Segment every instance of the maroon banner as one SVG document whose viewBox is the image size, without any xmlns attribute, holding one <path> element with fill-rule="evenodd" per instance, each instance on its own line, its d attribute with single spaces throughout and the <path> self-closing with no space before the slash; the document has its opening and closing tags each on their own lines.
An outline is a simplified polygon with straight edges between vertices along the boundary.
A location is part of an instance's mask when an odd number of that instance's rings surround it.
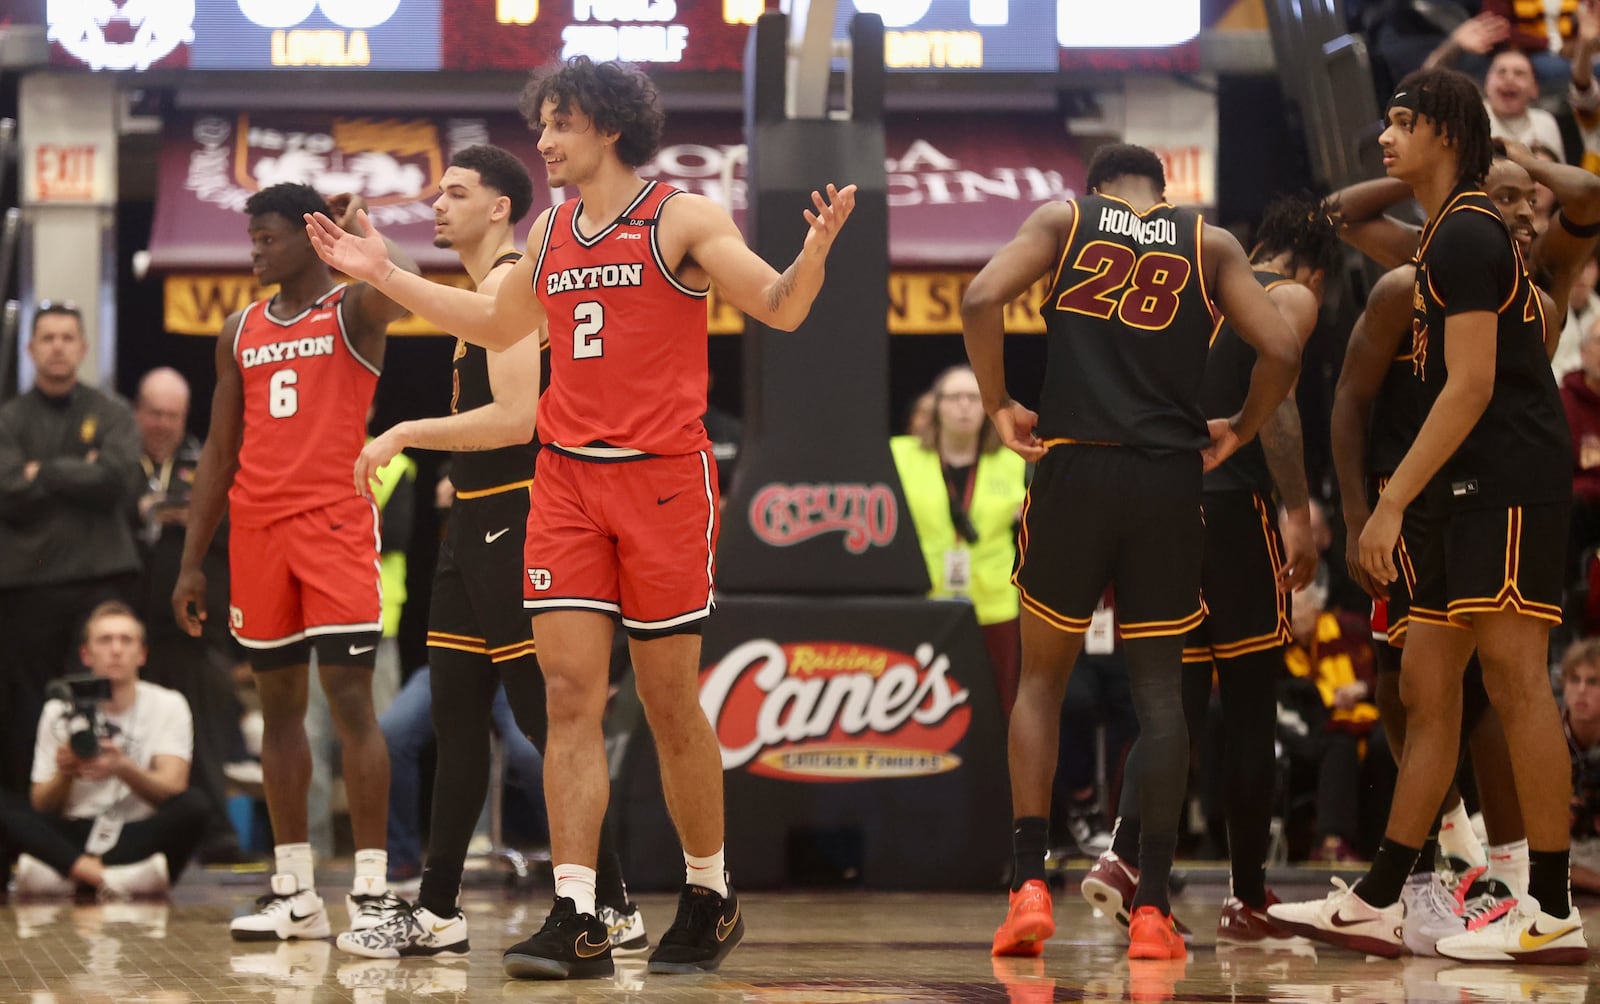
<svg viewBox="0 0 1600 1004">
<path fill-rule="evenodd" d="M 495 143 L 534 165 L 539 159 L 532 134 L 516 116 L 419 117 L 376 113 L 351 117 L 329 113 L 239 114 L 183 117 L 168 123 L 159 166 L 159 185 L 150 247 L 152 267 L 170 270 L 248 268 L 250 258 L 243 207 L 252 193 L 283 181 L 310 184 L 327 196 L 350 191 L 366 198 L 374 224 L 430 270 L 456 270 L 460 264 L 455 252 L 433 248 L 434 202 L 438 196 L 438 183 L 453 151 L 476 143 Z M 547 199 L 548 189 L 536 185 L 536 199 Z"/>
<path fill-rule="evenodd" d="M 432 271 L 458 268 L 455 253 L 433 248 L 433 200 L 452 151 L 474 143 L 492 142 L 523 158 L 535 178 L 535 206 L 524 228 L 551 202 L 533 135 L 516 115 L 427 117 L 377 113 L 350 117 L 324 112 L 181 116 L 169 122 L 161 153 L 158 196 L 151 245 L 152 267 L 163 270 L 244 270 L 249 262 L 243 205 L 251 193 L 283 180 L 312 184 L 327 195 L 354 190 L 368 199 L 376 225 Z M 1075 196 L 1082 188 L 1086 165 L 1055 116 L 917 115 L 890 121 L 887 132 L 890 261 L 897 268 L 950 268 L 982 266 L 1039 203 Z M 735 116 L 669 116 L 664 149 L 642 173 L 729 205 L 742 226 L 746 195 L 742 127 Z M 816 186 L 851 180 L 817 177 Z"/>
</svg>

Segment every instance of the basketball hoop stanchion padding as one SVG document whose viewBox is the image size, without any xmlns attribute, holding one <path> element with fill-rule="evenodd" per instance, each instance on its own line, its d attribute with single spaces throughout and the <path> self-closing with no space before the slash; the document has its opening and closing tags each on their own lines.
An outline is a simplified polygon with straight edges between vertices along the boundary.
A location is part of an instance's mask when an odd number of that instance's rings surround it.
<svg viewBox="0 0 1600 1004">
<path fill-rule="evenodd" d="M 705 627 L 699 689 L 722 752 L 727 860 L 739 888 L 773 888 L 806 883 L 852 883 L 880 889 L 992 889 L 1002 883 L 1010 848 L 1005 727 L 991 665 L 970 603 L 928 599 L 928 572 L 888 446 L 887 205 L 883 122 L 883 28 L 877 16 L 857 15 L 852 25 L 851 119 L 785 119 L 786 16 L 767 12 L 752 33 L 746 57 L 746 116 L 751 244 L 768 262 L 787 263 L 804 240 L 811 191 L 830 183 L 858 185 L 856 209 L 827 259 L 827 278 L 806 322 L 793 334 L 749 323 L 745 337 L 745 434 L 739 471 L 728 495 L 717 559 L 717 608 Z M 662 799 L 657 758 L 642 713 L 614 716 L 615 822 L 630 886 L 671 890 L 682 882 L 676 839 Z"/>
<path fill-rule="evenodd" d="M 811 192 L 831 183 L 857 185 L 856 209 L 829 254 L 824 284 L 805 322 L 793 333 L 747 321 L 744 348 L 744 437 L 740 467 L 727 498 L 717 556 L 718 593 L 920 595 L 929 589 L 926 569 L 888 445 L 888 249 L 887 185 L 882 107 L 882 26 L 877 16 L 857 15 L 851 29 L 855 54 L 850 119 L 795 120 L 784 116 L 787 16 L 771 12 L 760 17 L 747 45 L 746 104 L 749 242 L 764 259 L 783 268 L 801 246 L 808 228 L 801 212 L 811 206 Z"/>
</svg>

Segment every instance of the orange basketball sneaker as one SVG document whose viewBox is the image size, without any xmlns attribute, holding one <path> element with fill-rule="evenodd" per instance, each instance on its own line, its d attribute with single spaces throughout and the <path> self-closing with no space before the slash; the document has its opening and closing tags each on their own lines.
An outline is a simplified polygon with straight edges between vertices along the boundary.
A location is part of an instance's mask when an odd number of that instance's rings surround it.
<svg viewBox="0 0 1600 1004">
<path fill-rule="evenodd" d="M 1148 905 L 1137 908 L 1131 916 L 1128 930 L 1130 939 L 1127 957 L 1131 959 L 1187 959 L 1187 951 L 1184 941 L 1175 928 L 1171 915 L 1162 913 L 1157 907 Z"/>
<path fill-rule="evenodd" d="M 1021 888 L 1010 892 L 1007 917 L 994 936 L 992 951 L 993 956 L 1037 956 L 1042 954 L 1045 941 L 1053 935 L 1052 901 L 1046 882 L 1035 879 L 1026 881 Z"/>
</svg>

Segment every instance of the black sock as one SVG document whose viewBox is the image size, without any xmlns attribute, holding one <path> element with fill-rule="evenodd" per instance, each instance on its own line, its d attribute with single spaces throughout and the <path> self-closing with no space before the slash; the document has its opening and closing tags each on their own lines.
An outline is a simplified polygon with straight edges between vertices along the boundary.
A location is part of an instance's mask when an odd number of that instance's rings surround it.
<svg viewBox="0 0 1600 1004">
<path fill-rule="evenodd" d="M 418 903 L 438 916 L 454 916 L 468 847 L 489 787 L 490 749 L 489 716 L 499 682 L 499 671 L 486 656 L 436 647 L 429 648 L 432 671 L 429 683 L 438 753 L 433 784 L 433 798 L 428 844 Z"/>
<path fill-rule="evenodd" d="M 1406 878 L 1421 850 L 1401 844 L 1384 837 L 1379 846 L 1367 875 L 1358 881 L 1353 890 L 1368 904 L 1380 908 L 1391 906 L 1398 901 Z"/>
<path fill-rule="evenodd" d="M 1251 908 L 1266 909 L 1266 871 L 1277 778 L 1275 735 L 1277 722 L 1276 683 L 1284 665 L 1281 647 L 1221 661 L 1217 665 L 1224 740 L 1223 755 L 1228 787 L 1224 797 L 1233 895 Z M 1204 717 L 1187 719 L 1191 736 L 1204 735 Z M 1202 666 L 1209 690 L 1210 664 Z M 1193 667 L 1185 666 L 1185 673 L 1193 675 Z M 1194 712 L 1186 699 L 1186 714 Z"/>
<path fill-rule="evenodd" d="M 596 905 L 607 907 L 622 912 L 627 912 L 630 906 L 622 873 L 620 857 L 612 837 L 611 819 L 609 811 L 602 823 L 601 836 L 597 858 L 596 881 Z"/>
<path fill-rule="evenodd" d="M 1114 824 L 1113 831 L 1112 851 L 1125 865 L 1136 870 L 1139 866 L 1139 852 L 1140 832 L 1137 817 L 1127 817 L 1119 816 Z"/>
<path fill-rule="evenodd" d="M 1187 785 L 1190 748 L 1183 698 L 1182 637 L 1128 639 L 1125 647 L 1131 697 L 1139 719 L 1138 801 L 1141 830 L 1139 841 L 1139 886 L 1133 902 L 1136 907 L 1153 906 L 1170 913 L 1168 885 Z"/>
<path fill-rule="evenodd" d="M 1428 874 L 1437 870 L 1438 845 L 1438 826 L 1437 823 L 1420 850 L 1417 860 L 1411 871 L 1412 875 Z"/>
<path fill-rule="evenodd" d="M 1170 876 L 1178 835 L 1174 832 L 1156 833 L 1148 830 L 1141 837 L 1140 847 L 1141 857 L 1145 865 L 1140 871 L 1140 877 L 1132 903 L 1128 908 L 1130 912 L 1144 906 L 1155 906 L 1164 914 L 1170 914 Z"/>
<path fill-rule="evenodd" d="M 1140 743 L 1136 735 L 1124 762 L 1122 787 L 1117 808 L 1117 815 L 1113 829 L 1112 851 L 1127 866 L 1136 870 L 1139 866 L 1139 845 L 1141 832 L 1139 804 L 1139 783 Z"/>
<path fill-rule="evenodd" d="M 1025 882 L 1032 880 L 1046 881 L 1045 862 L 1048 845 L 1048 819 L 1041 817 L 1021 817 L 1014 821 L 1013 841 L 1014 861 L 1014 874 L 1011 887 L 1013 891 L 1020 889 Z"/>
<path fill-rule="evenodd" d="M 1563 918 L 1571 914 L 1569 864 L 1569 851 L 1535 851 L 1529 850 L 1529 876 L 1528 895 L 1538 903 L 1541 911 L 1553 917 Z"/>
</svg>

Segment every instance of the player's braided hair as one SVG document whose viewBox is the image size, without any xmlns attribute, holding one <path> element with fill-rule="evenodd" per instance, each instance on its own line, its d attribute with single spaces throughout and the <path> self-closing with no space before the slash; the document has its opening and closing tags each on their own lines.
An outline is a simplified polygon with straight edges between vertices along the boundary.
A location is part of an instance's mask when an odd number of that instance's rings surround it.
<svg viewBox="0 0 1600 1004">
<path fill-rule="evenodd" d="M 502 148 L 490 145 L 475 145 L 464 148 L 452 156 L 450 166 L 475 171 L 483 185 L 508 198 L 510 202 L 510 222 L 514 224 L 523 219 L 532 205 L 533 191 L 532 182 L 526 167 L 517 157 Z"/>
<path fill-rule="evenodd" d="M 1256 233 L 1256 243 L 1251 255 L 1252 262 L 1265 262 L 1286 252 L 1291 255 L 1290 269 L 1305 267 L 1331 275 L 1337 267 L 1343 253 L 1336 223 L 1324 202 L 1308 193 L 1281 196 L 1268 205 Z"/>
<path fill-rule="evenodd" d="M 1089 166 L 1085 186 L 1090 191 L 1096 191 L 1105 184 L 1123 177 L 1133 176 L 1145 178 L 1153 184 L 1158 195 L 1164 193 L 1166 185 L 1163 163 L 1154 152 L 1144 147 L 1132 144 L 1110 144 L 1096 149 Z"/>
<path fill-rule="evenodd" d="M 647 75 L 631 65 L 615 61 L 596 63 L 586 56 L 580 55 L 534 72 L 524 89 L 519 105 L 520 111 L 533 129 L 540 129 L 540 115 L 545 101 L 554 100 L 558 111 L 567 112 L 574 103 L 589 116 L 598 131 L 617 133 L 616 152 L 623 163 L 636 169 L 652 160 L 660 144 L 665 117 L 659 105 L 657 87 Z"/>
<path fill-rule="evenodd" d="M 1422 69 L 1407 75 L 1397 87 L 1396 95 L 1411 95 L 1416 116 L 1428 116 L 1440 134 L 1451 141 L 1458 154 L 1458 182 L 1481 185 L 1491 163 L 1490 127 L 1482 96 L 1473 80 L 1464 74 L 1449 69 Z"/>
<path fill-rule="evenodd" d="M 303 224 L 303 215 L 320 212 L 328 216 L 330 212 L 327 202 L 317 190 L 308 185 L 288 182 L 270 186 L 251 195 L 245 203 L 245 211 L 251 218 L 272 213 L 279 214 L 296 226 Z"/>
</svg>

